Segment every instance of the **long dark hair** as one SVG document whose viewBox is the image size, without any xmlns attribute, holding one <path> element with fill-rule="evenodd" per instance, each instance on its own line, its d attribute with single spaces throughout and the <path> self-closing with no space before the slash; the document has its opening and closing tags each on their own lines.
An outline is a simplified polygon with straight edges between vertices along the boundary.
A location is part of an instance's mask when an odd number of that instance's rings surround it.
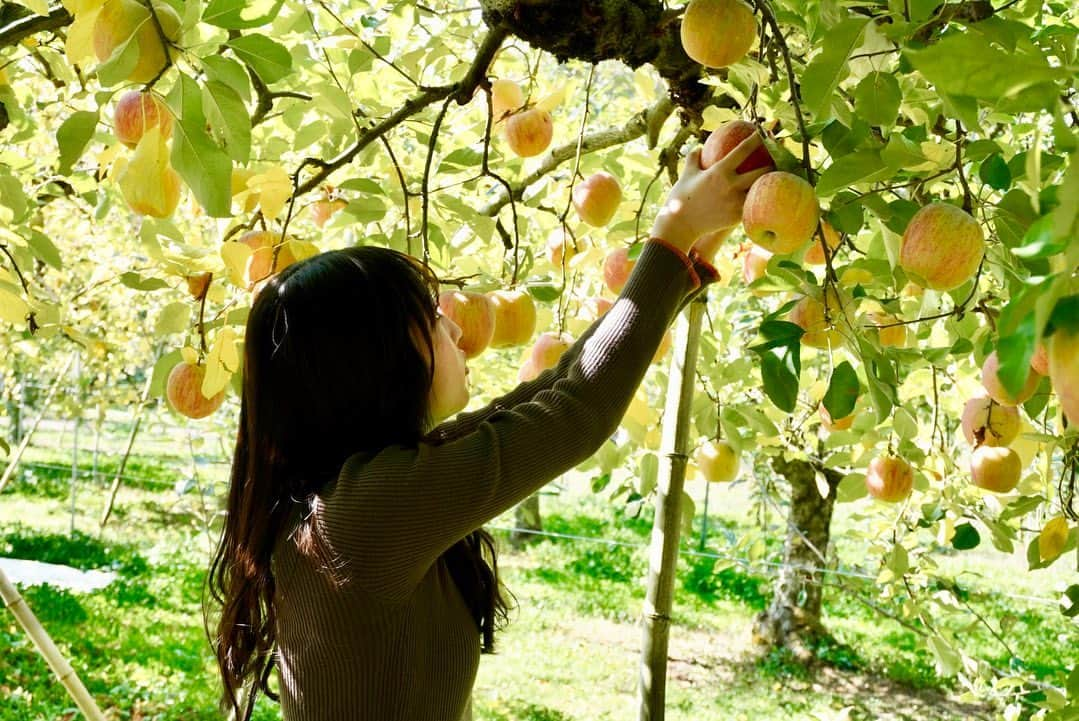
<svg viewBox="0 0 1079 721">
<path fill-rule="evenodd" d="M 346 459 L 357 452 L 376 452 L 392 444 L 417 445 L 433 425 L 427 408 L 434 364 L 433 329 L 436 319 L 438 280 L 425 265 L 405 254 L 378 247 L 356 247 L 322 253 L 289 267 L 268 281 L 256 296 L 246 324 L 242 401 L 224 528 L 209 573 L 209 592 L 222 608 L 215 635 L 210 633 L 223 683 L 222 707 L 240 714 L 238 694 L 248 679 L 253 684 L 247 713 L 258 690 L 267 693 L 275 642 L 274 576 L 271 568 L 272 551 L 300 507 L 306 512 L 313 497 L 335 478 Z M 475 619 L 485 652 L 493 651 L 493 631 L 505 621 L 508 608 L 499 580 L 493 538 L 479 529 L 442 555 Z M 331 554 L 316 532 L 316 519 L 307 513 L 293 537 L 299 549 L 334 576 Z"/>
</svg>

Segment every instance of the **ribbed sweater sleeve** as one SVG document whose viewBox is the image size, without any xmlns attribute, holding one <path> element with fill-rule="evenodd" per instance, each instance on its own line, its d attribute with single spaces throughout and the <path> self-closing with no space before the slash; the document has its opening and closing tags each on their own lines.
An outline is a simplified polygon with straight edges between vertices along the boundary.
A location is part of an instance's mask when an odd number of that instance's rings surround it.
<svg viewBox="0 0 1079 721">
<path fill-rule="evenodd" d="M 661 240 L 647 241 L 629 281 L 615 304 L 572 349 L 572 355 L 547 376 L 491 405 L 484 414 L 467 420 L 468 429 L 443 442 L 389 447 L 376 454 L 359 454 L 346 461 L 338 479 L 323 496 L 318 513 L 320 528 L 350 578 L 370 592 L 387 598 L 405 598 L 440 555 L 460 539 L 593 454 L 616 429 L 644 375 L 663 334 L 685 299 L 702 285 L 692 260 Z"/>
</svg>

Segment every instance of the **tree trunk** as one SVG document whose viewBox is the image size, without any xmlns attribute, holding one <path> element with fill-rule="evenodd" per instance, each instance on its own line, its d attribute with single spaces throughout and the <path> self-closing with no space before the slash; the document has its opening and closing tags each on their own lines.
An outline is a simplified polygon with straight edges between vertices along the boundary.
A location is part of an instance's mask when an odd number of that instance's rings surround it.
<svg viewBox="0 0 1079 721">
<path fill-rule="evenodd" d="M 515 511 L 515 530 L 511 532 L 510 543 L 513 548 L 518 549 L 538 539 L 538 535 L 527 531 L 542 531 L 542 520 L 539 494 L 535 493 L 516 506 Z"/>
<path fill-rule="evenodd" d="M 758 642 L 774 648 L 787 648 L 801 662 L 812 660 L 814 642 L 827 634 L 821 622 L 822 574 L 817 570 L 827 566 L 830 526 L 838 485 L 842 475 L 835 471 L 821 468 L 803 460 L 790 461 L 778 456 L 773 463 L 773 468 L 790 482 L 791 492 L 783 565 L 775 584 L 771 606 L 757 617 L 755 632 Z M 824 479 L 818 481 L 818 471 Z"/>
</svg>

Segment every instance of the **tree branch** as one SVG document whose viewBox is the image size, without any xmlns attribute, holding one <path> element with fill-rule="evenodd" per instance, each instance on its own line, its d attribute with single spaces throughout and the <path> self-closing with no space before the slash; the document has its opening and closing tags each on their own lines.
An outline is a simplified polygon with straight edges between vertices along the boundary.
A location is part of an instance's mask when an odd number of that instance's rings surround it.
<svg viewBox="0 0 1079 721">
<path fill-rule="evenodd" d="M 28 15 L 12 22 L 0 29 L 0 48 L 5 48 L 16 44 L 25 38 L 41 32 L 58 29 L 72 23 L 74 18 L 62 5 L 50 11 L 48 16 L 34 15 Z"/>
</svg>

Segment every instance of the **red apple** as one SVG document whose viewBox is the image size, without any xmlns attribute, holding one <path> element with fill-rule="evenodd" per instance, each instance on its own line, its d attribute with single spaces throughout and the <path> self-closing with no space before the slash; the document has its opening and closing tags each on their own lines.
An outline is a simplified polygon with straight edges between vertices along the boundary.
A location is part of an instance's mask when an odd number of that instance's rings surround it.
<svg viewBox="0 0 1079 721">
<path fill-rule="evenodd" d="M 1079 425 L 1079 332 L 1069 328 L 1058 327 L 1054 333 L 1047 339 L 1048 367 L 1050 380 L 1057 395 L 1063 412 L 1071 425 Z"/>
<path fill-rule="evenodd" d="M 549 112 L 537 107 L 512 114 L 505 120 L 504 133 L 507 143 L 512 151 L 520 157 L 529 157 L 537 155 L 545 151 L 550 144 L 553 136 L 553 124 Z"/>
<path fill-rule="evenodd" d="M 220 407 L 224 399 L 224 391 L 220 391 L 211 398 L 206 398 L 202 393 L 202 386 L 205 375 L 205 366 L 181 362 L 171 370 L 166 383 L 166 397 L 169 404 L 175 411 L 189 418 L 198 419 L 208 416 Z"/>
<path fill-rule="evenodd" d="M 818 237 L 813 237 L 813 241 L 807 250 L 804 256 L 804 263 L 812 265 L 822 265 L 826 264 L 826 260 L 823 248 Z M 830 252 L 834 252 L 841 242 L 841 235 L 826 221 L 821 221 L 821 228 Z"/>
<path fill-rule="evenodd" d="M 730 152 L 745 139 L 758 131 L 753 123 L 742 120 L 732 120 L 710 133 L 703 146 L 700 161 L 701 169 L 707 169 Z M 749 157 L 742 161 L 736 168 L 736 173 L 744 173 L 761 168 L 775 169 L 774 161 L 766 148 L 762 145 L 752 152 Z"/>
<path fill-rule="evenodd" d="M 147 6 L 137 0 L 104 0 L 90 34 L 95 54 L 100 62 L 106 62 L 117 49 L 130 40 L 137 44 L 137 61 L 126 79 L 132 82 L 143 83 L 151 81 L 166 67 L 166 47 L 162 42 L 159 32 Z M 182 21 L 176 11 L 167 2 L 153 2 L 154 12 L 169 43 L 175 43 L 179 40 Z M 168 49 L 170 57 L 172 50 Z"/>
<path fill-rule="evenodd" d="M 768 263 L 773 255 L 773 253 L 759 246 L 750 244 L 750 247 L 743 257 L 743 263 L 742 274 L 744 282 L 748 285 L 763 277 L 766 273 Z"/>
<path fill-rule="evenodd" d="M 775 171 L 766 174 L 756 180 L 750 188 L 743 207 L 743 225 L 746 235 L 756 244 L 774 253 L 789 254 L 801 249 L 814 236 L 819 218 L 819 206 L 813 186 L 798 176 L 780 171 Z"/>
<path fill-rule="evenodd" d="M 603 297 L 591 297 L 582 303 L 582 311 L 586 319 L 595 320 L 602 316 L 613 307 L 613 301 Z"/>
<path fill-rule="evenodd" d="M 611 174 L 600 170 L 574 186 L 572 193 L 572 202 L 580 218 L 586 223 L 595 227 L 606 226 L 614 216 L 617 211 L 622 198 L 622 191 L 618 180 Z"/>
<path fill-rule="evenodd" d="M 1002 405 L 1015 406 L 1025 402 L 1032 397 L 1040 382 L 1041 376 L 1034 371 L 1030 370 L 1023 388 L 1018 395 L 1012 395 L 1004 386 L 998 377 L 999 367 L 999 360 L 995 350 L 985 360 L 982 367 L 982 383 L 989 396 Z"/>
<path fill-rule="evenodd" d="M 496 320 L 494 307 L 490 299 L 485 294 L 469 291 L 457 290 L 455 291 L 443 291 L 439 296 L 439 306 L 442 312 L 461 328 L 461 336 L 457 344 L 468 358 L 474 358 L 485 350 L 493 338 Z"/>
<path fill-rule="evenodd" d="M 891 503 L 902 501 L 910 495 L 913 487 L 913 471 L 910 465 L 903 459 L 892 456 L 874 458 L 869 465 L 865 481 L 867 492 L 873 497 L 879 500 Z"/>
<path fill-rule="evenodd" d="M 636 263 L 635 259 L 631 260 L 628 256 L 629 247 L 619 247 L 608 254 L 604 260 L 603 271 L 604 282 L 607 288 L 616 295 L 620 293 L 627 281 Z"/>
<path fill-rule="evenodd" d="M 988 396 L 976 396 L 965 403 L 961 423 L 965 439 L 973 445 L 1008 446 L 1017 437 L 1021 427 L 1021 419 L 1017 408 L 998 404 Z"/>
<path fill-rule="evenodd" d="M 162 137 L 166 139 L 170 137 L 172 132 L 173 118 L 167 106 L 151 92 L 130 91 L 123 94 L 118 101 L 114 113 L 114 133 L 119 141 L 132 148 L 136 147 L 146 130 L 156 125 L 159 129 Z"/>
<path fill-rule="evenodd" d="M 752 9 L 740 0 L 691 0 L 685 8 L 680 31 L 681 43 L 687 55 L 695 61 L 707 67 L 718 68 L 728 66 L 742 59 L 752 46 L 757 35 L 757 28 Z"/>
<path fill-rule="evenodd" d="M 702 444 L 696 451 L 695 460 L 701 474 L 707 481 L 717 483 L 727 483 L 736 479 L 740 468 L 740 459 L 738 453 L 730 443 L 724 440 L 710 440 Z"/>
<path fill-rule="evenodd" d="M 976 486 L 997 493 L 1007 493 L 1013 490 L 1018 484 L 1022 471 L 1022 461 L 1016 452 L 1009 448 L 985 445 L 980 445 L 972 452 L 971 468 L 972 480 Z"/>
<path fill-rule="evenodd" d="M 265 230 L 252 230 L 243 234 L 238 241 L 245 244 L 252 250 L 245 267 L 244 280 L 248 290 L 253 290 L 257 284 L 296 262 L 297 259 L 288 240 L 282 241 L 279 233 Z"/>
<path fill-rule="evenodd" d="M 560 269 L 564 263 L 568 266 L 571 259 L 579 252 L 584 249 L 584 239 L 575 240 L 559 226 L 548 236 L 545 249 L 546 255 L 551 265 Z"/>
<path fill-rule="evenodd" d="M 531 337 L 536 327 L 536 310 L 531 295 L 522 290 L 498 290 L 487 293 L 494 310 L 495 320 L 490 346 L 496 348 L 525 344 Z"/>
<path fill-rule="evenodd" d="M 975 274 L 981 262 L 984 251 L 984 234 L 978 222 L 962 209 L 948 203 L 936 202 L 923 207 L 913 216 L 902 237 L 898 262 L 909 277 L 919 285 L 936 290 L 946 291 L 960 286 Z"/>
<path fill-rule="evenodd" d="M 527 381 L 532 380 L 544 371 L 555 366 L 563 354 L 569 349 L 573 342 L 572 338 L 564 333 L 545 332 L 539 336 L 532 348 L 529 357 L 520 370 L 518 377 L 520 381 Z"/>
<path fill-rule="evenodd" d="M 1048 351 L 1045 344 L 1039 342 L 1036 346 L 1035 352 L 1032 357 L 1030 364 L 1032 369 L 1040 375 L 1045 376 L 1049 375 Z"/>
</svg>

